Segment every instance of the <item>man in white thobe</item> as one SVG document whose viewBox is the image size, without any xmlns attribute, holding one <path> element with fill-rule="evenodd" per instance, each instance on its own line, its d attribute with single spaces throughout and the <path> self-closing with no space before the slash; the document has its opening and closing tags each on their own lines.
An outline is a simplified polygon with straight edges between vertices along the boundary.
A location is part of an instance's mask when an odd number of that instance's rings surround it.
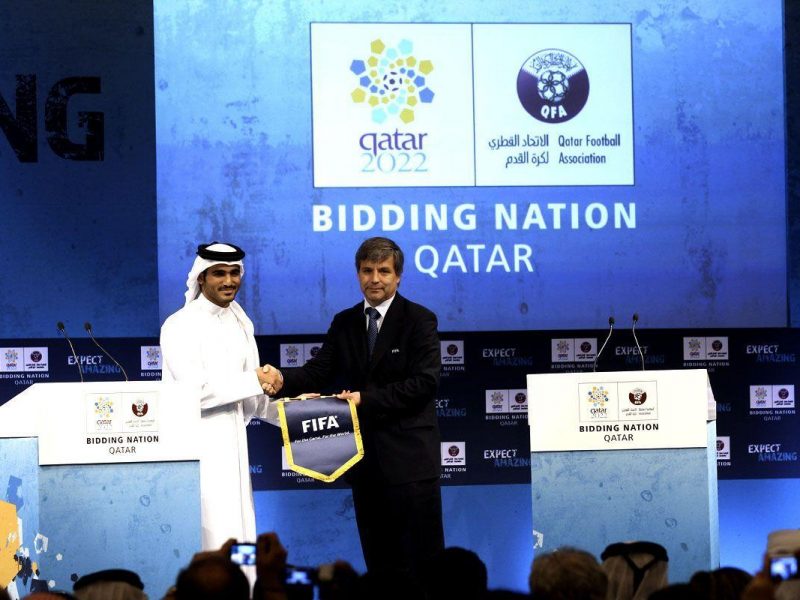
<svg viewBox="0 0 800 600">
<path fill-rule="evenodd" d="M 201 451 L 200 470 L 202 545 L 204 550 L 218 549 L 229 538 L 253 542 L 256 538 L 255 516 L 250 475 L 246 426 L 254 416 L 278 425 L 277 408 L 263 392 L 275 393 L 266 376 L 271 367 L 260 365 L 253 324 L 235 299 L 244 270 L 243 262 L 244 252 L 234 245 L 215 243 L 198 246 L 198 255 L 188 276 L 185 306 L 167 319 L 161 328 L 161 345 L 163 361 L 162 380 L 185 382 L 197 386 L 201 411 Z"/>
</svg>

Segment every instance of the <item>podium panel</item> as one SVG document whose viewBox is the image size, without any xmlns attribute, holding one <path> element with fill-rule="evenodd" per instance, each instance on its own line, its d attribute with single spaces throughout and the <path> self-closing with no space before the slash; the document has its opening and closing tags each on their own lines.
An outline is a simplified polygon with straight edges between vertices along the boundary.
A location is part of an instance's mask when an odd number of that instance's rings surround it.
<svg viewBox="0 0 800 600">
<path fill-rule="evenodd" d="M 0 553 L 0 579 L 21 598 L 35 590 L 70 590 L 75 580 L 86 573 L 109 568 L 127 568 L 140 574 L 149 597 L 161 597 L 200 546 L 200 514 L 199 461 L 190 457 L 194 451 L 172 439 L 170 432 L 183 425 L 185 435 L 194 436 L 200 406 L 189 398 L 191 392 L 175 387 L 164 387 L 158 382 L 147 382 L 148 387 L 161 395 L 161 407 L 171 404 L 184 407 L 182 411 L 162 410 L 156 434 L 163 443 L 153 444 L 160 455 L 152 451 L 140 453 L 144 462 L 131 462 L 131 457 L 98 451 L 95 464 L 51 464 L 59 449 L 53 438 L 65 445 L 64 455 L 76 459 L 70 447 L 86 443 L 87 435 L 94 436 L 83 417 L 79 428 L 59 417 L 72 410 L 82 417 L 86 395 L 100 393 L 96 384 L 38 384 L 0 408 L 0 482 L 7 491 L 0 501 L 0 539 L 12 541 Z M 128 393 L 140 387 L 122 383 L 103 383 L 102 393 L 115 394 Z M 40 410 L 56 401 L 63 403 L 58 411 Z M 48 454 L 42 455 L 42 439 L 47 437 Z"/>
<path fill-rule="evenodd" d="M 533 529 L 536 551 L 549 551 L 564 546 L 575 546 L 599 556 L 608 544 L 626 541 L 653 541 L 668 549 L 670 581 L 687 581 L 694 572 L 719 567 L 719 528 L 716 459 L 716 422 L 709 417 L 707 377 L 700 377 L 696 371 L 646 372 L 587 373 L 529 376 L 529 393 L 532 446 L 531 460 Z M 598 402 L 598 387 L 623 390 L 646 379 L 658 393 L 658 411 L 642 411 L 632 417 L 629 407 L 647 406 L 638 392 L 628 401 L 628 394 L 617 393 L 618 404 Z M 574 450 L 545 450 L 540 439 L 533 443 L 536 432 L 548 428 L 549 419 L 559 419 L 552 427 L 573 434 Z M 592 426 L 585 405 L 609 409 Z M 680 414 L 669 414 L 683 403 L 692 406 L 685 413 L 685 428 L 680 425 Z M 695 433 L 688 439 L 684 433 L 699 430 L 704 435 L 700 443 Z M 671 429 L 681 430 L 673 439 L 668 435 Z M 637 432 L 628 439 L 619 439 L 628 432 Z M 552 441 L 559 446 L 564 444 L 563 438 Z M 678 390 L 682 397 L 676 400 L 673 390 Z M 539 378 L 546 379 L 544 387 L 539 386 Z M 595 386 L 587 393 L 587 383 Z M 643 430 L 651 435 L 636 435 Z"/>
</svg>

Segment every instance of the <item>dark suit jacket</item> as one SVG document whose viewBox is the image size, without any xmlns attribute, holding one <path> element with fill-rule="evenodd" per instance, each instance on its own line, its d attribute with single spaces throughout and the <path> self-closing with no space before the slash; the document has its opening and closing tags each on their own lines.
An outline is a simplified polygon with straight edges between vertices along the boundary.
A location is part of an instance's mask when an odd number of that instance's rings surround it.
<svg viewBox="0 0 800 600">
<path fill-rule="evenodd" d="M 391 485 L 438 477 L 440 473 L 440 441 L 435 406 L 441 363 L 436 315 L 431 311 L 396 294 L 381 326 L 372 357 L 368 360 L 366 321 L 363 311 L 363 302 L 334 316 L 322 347 L 317 355 L 300 368 L 284 370 L 284 394 L 291 396 L 306 392 L 337 393 L 344 389 L 361 392 L 361 401 L 358 412 L 365 452 L 364 459 L 350 471 L 350 482 L 357 483 L 364 478 L 382 478 Z"/>
</svg>

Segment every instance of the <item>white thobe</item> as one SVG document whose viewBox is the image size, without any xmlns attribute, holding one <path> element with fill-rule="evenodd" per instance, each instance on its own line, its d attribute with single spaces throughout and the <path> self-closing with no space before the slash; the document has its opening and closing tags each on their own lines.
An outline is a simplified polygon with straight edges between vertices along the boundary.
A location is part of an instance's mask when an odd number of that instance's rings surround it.
<svg viewBox="0 0 800 600">
<path fill-rule="evenodd" d="M 249 465 L 246 425 L 254 417 L 278 424 L 277 407 L 262 392 L 255 369 L 260 366 L 252 322 L 236 302 L 225 308 L 213 304 L 202 295 L 169 317 L 162 327 L 160 340 L 163 360 L 162 380 L 192 383 L 199 388 L 201 415 L 201 448 L 200 471 L 202 546 L 204 550 L 218 549 L 228 538 L 253 542 L 256 538 L 255 516 Z"/>
</svg>

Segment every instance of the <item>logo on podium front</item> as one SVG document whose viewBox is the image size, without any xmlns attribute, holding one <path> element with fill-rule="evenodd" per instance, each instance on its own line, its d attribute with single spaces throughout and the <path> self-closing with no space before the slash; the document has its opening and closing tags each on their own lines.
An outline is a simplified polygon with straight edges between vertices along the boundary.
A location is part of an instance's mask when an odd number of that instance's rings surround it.
<svg viewBox="0 0 800 600">
<path fill-rule="evenodd" d="M 86 394 L 85 398 L 86 412 L 86 424 L 88 433 L 107 432 L 118 430 L 117 423 L 119 419 L 117 398 L 111 394 Z"/>
<path fill-rule="evenodd" d="M 621 388 L 620 392 L 624 399 L 620 404 L 620 420 L 653 420 L 658 419 L 658 396 L 656 383 L 653 381 L 640 381 L 638 382 L 620 383 Z"/>
<path fill-rule="evenodd" d="M 579 414 L 581 422 L 614 421 L 618 421 L 618 408 L 619 404 L 617 386 L 613 384 L 603 383 L 581 383 L 578 387 L 578 391 L 580 399 L 580 405 Z"/>
<path fill-rule="evenodd" d="M 125 433 L 144 431 L 158 431 L 158 392 L 142 392 L 140 393 L 123 393 L 123 404 L 128 410 L 123 420 L 122 429 Z"/>
</svg>

